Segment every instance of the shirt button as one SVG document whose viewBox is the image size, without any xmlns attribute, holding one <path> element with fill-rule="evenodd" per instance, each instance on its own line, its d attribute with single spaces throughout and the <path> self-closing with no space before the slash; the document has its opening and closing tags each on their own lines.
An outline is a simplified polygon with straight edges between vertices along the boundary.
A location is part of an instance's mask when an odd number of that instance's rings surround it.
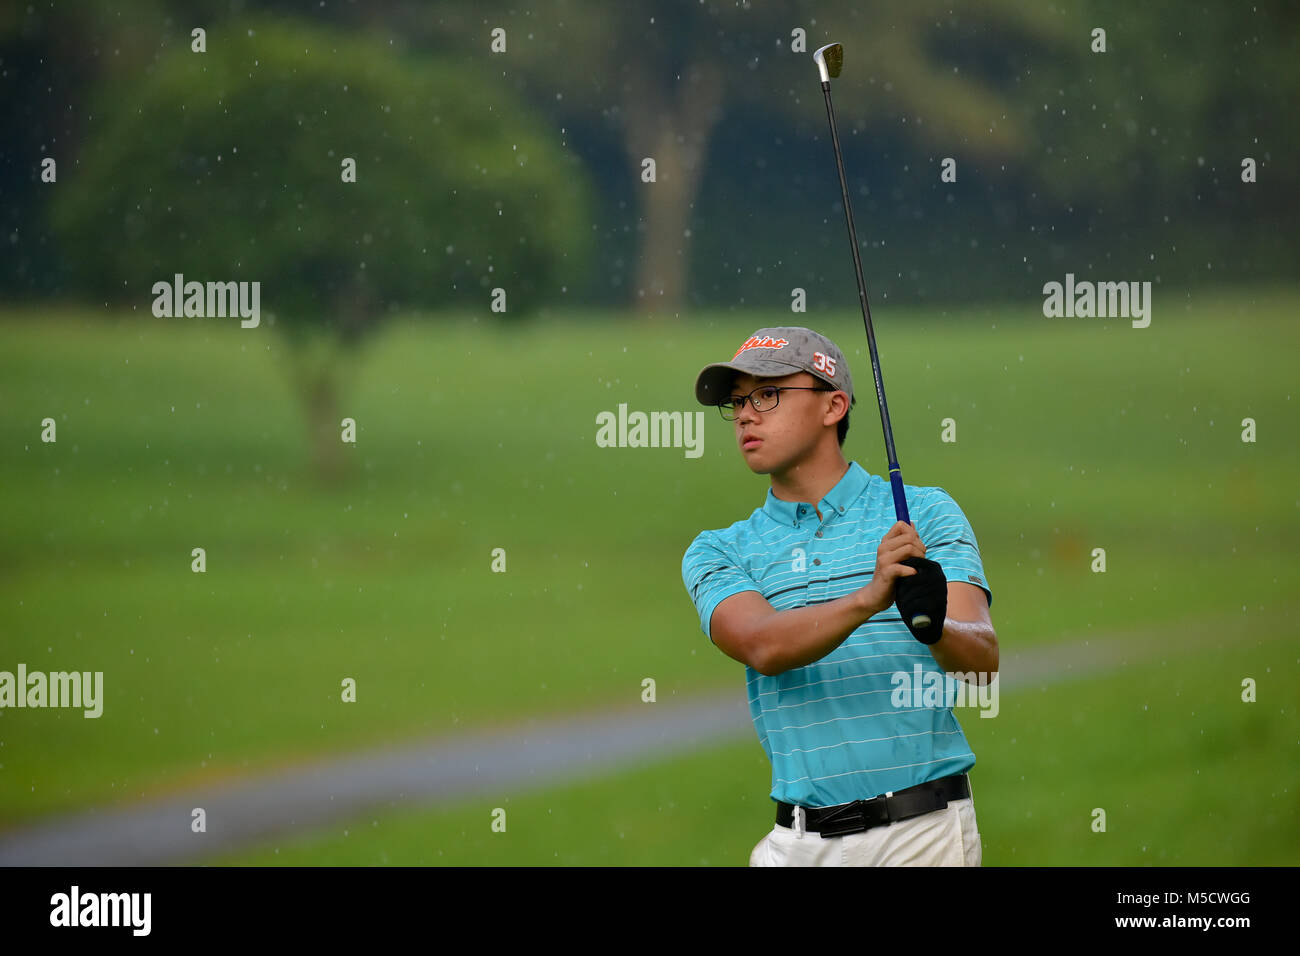
<svg viewBox="0 0 1300 956">
<path fill-rule="evenodd" d="M 818 565 L 819 566 L 821 564 L 820 559 L 814 559 L 814 565 Z"/>
<path fill-rule="evenodd" d="M 816 533 L 816 537 L 820 537 L 819 538 L 823 536 L 823 532 L 819 529 Z"/>
</svg>

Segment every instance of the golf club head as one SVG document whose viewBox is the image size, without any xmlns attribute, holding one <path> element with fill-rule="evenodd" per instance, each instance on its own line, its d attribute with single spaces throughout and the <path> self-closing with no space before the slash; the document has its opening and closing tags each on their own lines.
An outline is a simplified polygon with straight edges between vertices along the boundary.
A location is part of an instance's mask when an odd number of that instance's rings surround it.
<svg viewBox="0 0 1300 956">
<path fill-rule="evenodd" d="M 821 47 L 814 52 L 813 57 L 819 71 L 823 83 L 828 83 L 830 78 L 839 77 L 842 68 L 843 58 L 843 48 L 841 43 L 832 43 Z"/>
</svg>

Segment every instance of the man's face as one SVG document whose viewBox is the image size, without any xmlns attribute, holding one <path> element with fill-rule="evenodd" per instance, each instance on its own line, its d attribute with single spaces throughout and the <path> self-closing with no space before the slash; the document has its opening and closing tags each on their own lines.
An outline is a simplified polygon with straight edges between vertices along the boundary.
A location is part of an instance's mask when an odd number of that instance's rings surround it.
<svg viewBox="0 0 1300 956">
<path fill-rule="evenodd" d="M 737 444 L 747 465 L 758 475 L 784 471 L 808 457 L 825 435 L 825 426 L 838 420 L 834 410 L 847 404 L 846 396 L 830 391 L 828 385 L 805 371 L 778 378 L 761 378 L 739 373 L 733 379 L 731 394 L 735 396 L 746 395 L 763 386 L 798 386 L 799 390 L 786 390 L 779 393 L 777 407 L 758 413 L 749 400 L 736 414 L 734 425 Z M 824 388 L 828 391 L 811 391 L 807 388 Z"/>
</svg>

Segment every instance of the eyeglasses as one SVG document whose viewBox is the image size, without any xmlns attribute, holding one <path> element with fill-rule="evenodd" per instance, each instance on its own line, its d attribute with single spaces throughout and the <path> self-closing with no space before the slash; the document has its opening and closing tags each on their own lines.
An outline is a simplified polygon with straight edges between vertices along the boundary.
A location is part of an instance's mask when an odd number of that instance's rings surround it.
<svg viewBox="0 0 1300 956">
<path fill-rule="evenodd" d="M 743 409 L 747 401 L 751 404 L 756 412 L 770 411 L 778 406 L 781 392 L 787 390 L 806 390 L 826 392 L 835 391 L 835 389 L 826 387 L 760 386 L 744 396 L 734 395 L 724 402 L 718 405 L 722 417 L 728 421 L 734 421 Z"/>
</svg>

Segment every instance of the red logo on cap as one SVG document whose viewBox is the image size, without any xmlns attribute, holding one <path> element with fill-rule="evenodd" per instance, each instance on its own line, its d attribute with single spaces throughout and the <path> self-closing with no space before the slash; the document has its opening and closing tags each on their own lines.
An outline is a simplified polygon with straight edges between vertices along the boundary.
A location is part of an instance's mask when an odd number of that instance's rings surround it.
<svg viewBox="0 0 1300 956">
<path fill-rule="evenodd" d="M 742 353 L 748 349 L 757 348 L 763 348 L 780 349 L 790 343 L 785 339 L 775 339 L 770 336 L 762 336 L 764 337 L 753 336 L 744 343 L 742 345 L 733 356 L 733 361 Z"/>
</svg>

